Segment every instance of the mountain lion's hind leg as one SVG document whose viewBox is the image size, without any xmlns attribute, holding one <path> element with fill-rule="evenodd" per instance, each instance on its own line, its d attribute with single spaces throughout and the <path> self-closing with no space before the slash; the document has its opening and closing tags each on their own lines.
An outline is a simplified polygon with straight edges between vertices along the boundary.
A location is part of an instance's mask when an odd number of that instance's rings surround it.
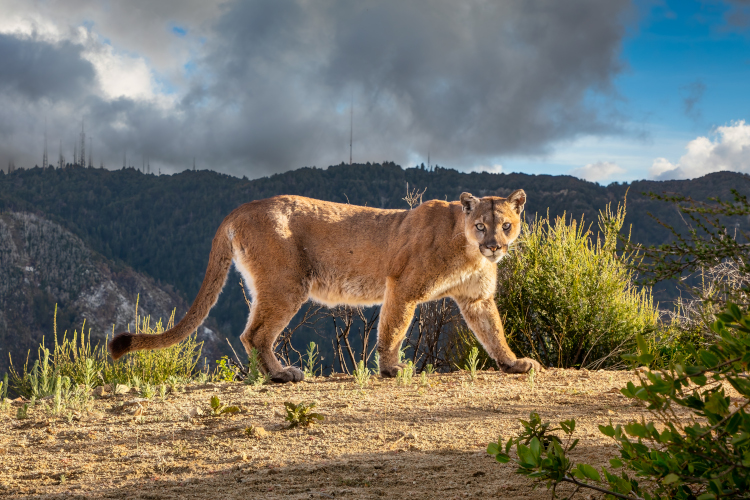
<svg viewBox="0 0 750 500">
<path fill-rule="evenodd" d="M 292 319 L 306 299 L 306 295 L 302 293 L 294 294 L 287 288 L 287 292 L 277 296 L 267 293 L 258 293 L 252 302 L 250 315 L 247 328 L 240 338 L 249 355 L 252 347 L 257 350 L 264 372 L 270 375 L 271 380 L 278 383 L 291 382 L 298 382 L 304 379 L 304 373 L 299 369 L 292 366 L 284 367 L 277 358 L 273 351 L 274 344 L 278 336 Z"/>
<path fill-rule="evenodd" d="M 386 287 L 385 299 L 382 305 L 378 327 L 377 348 L 379 355 L 380 376 L 385 377 L 395 377 L 400 370 L 407 366 L 398 362 L 400 348 L 404 339 L 409 325 L 413 317 L 416 303 L 402 300 L 394 291 L 393 283 L 389 277 Z"/>
<path fill-rule="evenodd" d="M 528 358 L 518 359 L 509 347 L 506 340 L 500 316 L 493 298 L 473 300 L 457 297 L 455 299 L 467 324 L 490 356 L 497 362 L 499 367 L 507 373 L 525 373 L 533 368 L 538 373 L 542 366 L 536 361 Z"/>
</svg>

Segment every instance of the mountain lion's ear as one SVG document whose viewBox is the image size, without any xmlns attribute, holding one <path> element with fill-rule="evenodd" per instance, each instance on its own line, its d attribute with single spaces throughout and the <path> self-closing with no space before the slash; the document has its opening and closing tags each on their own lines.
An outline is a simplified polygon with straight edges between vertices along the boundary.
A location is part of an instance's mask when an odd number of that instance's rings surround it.
<svg viewBox="0 0 750 500">
<path fill-rule="evenodd" d="M 460 200 L 463 207 L 463 212 L 470 212 L 479 204 L 480 200 L 471 194 L 467 192 L 463 192 L 460 196 Z"/>
<path fill-rule="evenodd" d="M 509 194 L 508 201 L 518 214 L 519 214 L 523 211 L 526 200 L 526 194 L 524 190 L 519 189 Z"/>
</svg>

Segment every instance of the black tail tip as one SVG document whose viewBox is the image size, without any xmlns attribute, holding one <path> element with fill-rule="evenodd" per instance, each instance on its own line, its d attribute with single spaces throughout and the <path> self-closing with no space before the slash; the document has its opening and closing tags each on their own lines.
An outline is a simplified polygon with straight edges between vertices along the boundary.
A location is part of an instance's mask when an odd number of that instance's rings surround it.
<svg viewBox="0 0 750 500">
<path fill-rule="evenodd" d="M 134 334 L 128 333 L 119 333 L 108 344 L 108 349 L 111 356 L 115 361 L 132 350 L 131 349 L 133 341 Z"/>
</svg>

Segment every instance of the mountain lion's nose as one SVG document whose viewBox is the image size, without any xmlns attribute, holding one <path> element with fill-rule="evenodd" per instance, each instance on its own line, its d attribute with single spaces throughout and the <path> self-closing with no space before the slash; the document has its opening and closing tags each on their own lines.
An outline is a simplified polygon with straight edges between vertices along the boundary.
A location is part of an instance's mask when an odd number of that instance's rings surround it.
<svg viewBox="0 0 750 500">
<path fill-rule="evenodd" d="M 491 250 L 493 252 L 498 251 L 496 250 L 500 247 L 496 244 L 492 244 L 494 245 L 487 245 L 487 248 Z"/>
</svg>

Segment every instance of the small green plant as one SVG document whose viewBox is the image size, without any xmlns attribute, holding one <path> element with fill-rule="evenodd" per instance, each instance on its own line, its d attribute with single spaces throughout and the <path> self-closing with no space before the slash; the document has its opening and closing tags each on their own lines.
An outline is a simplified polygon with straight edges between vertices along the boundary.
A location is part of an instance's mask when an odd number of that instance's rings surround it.
<svg viewBox="0 0 750 500">
<path fill-rule="evenodd" d="M 379 352 L 376 351 L 374 357 L 373 357 L 375 365 L 375 373 L 379 374 L 380 372 L 380 357 Z"/>
<path fill-rule="evenodd" d="M 155 387 L 148 383 L 144 383 L 142 387 L 141 392 L 141 396 L 144 398 L 148 399 L 152 399 L 155 395 Z"/>
<path fill-rule="evenodd" d="M 362 389 L 368 384 L 370 379 L 371 373 L 370 369 L 365 366 L 365 362 L 361 359 L 358 363 L 356 368 L 353 373 L 354 379 L 356 384 Z"/>
<path fill-rule="evenodd" d="M 65 484 L 67 480 L 67 477 L 65 473 L 61 473 L 59 477 L 60 484 Z"/>
<path fill-rule="evenodd" d="M 216 394 L 210 399 L 210 405 L 212 412 L 212 416 L 218 416 L 222 414 L 232 414 L 241 412 L 239 406 L 226 406 L 221 403 L 219 398 Z"/>
<path fill-rule="evenodd" d="M 7 371 L 5 374 L 4 372 L 3 380 L 0 384 L 0 402 L 5 400 L 7 398 L 8 388 L 8 376 Z"/>
<path fill-rule="evenodd" d="M 195 381 L 199 384 L 203 385 L 209 382 L 211 378 L 209 373 L 206 371 L 199 371 L 195 377 Z"/>
<path fill-rule="evenodd" d="M 308 345 L 306 350 L 304 363 L 303 366 L 303 370 L 306 378 L 312 378 L 316 376 L 316 365 L 318 364 L 319 352 L 318 345 L 317 347 L 316 343 L 311 341 Z"/>
<path fill-rule="evenodd" d="M 236 375 L 236 370 L 231 364 L 228 356 L 224 355 L 220 360 L 216 360 L 217 365 L 217 372 L 216 377 L 218 381 L 230 382 L 234 380 Z"/>
<path fill-rule="evenodd" d="M 264 374 L 261 368 L 261 363 L 258 351 L 252 347 L 248 359 L 248 366 L 247 375 L 244 380 L 244 384 L 258 386 L 268 383 L 270 380 L 269 374 Z"/>
<path fill-rule="evenodd" d="M 422 371 L 420 375 L 420 386 L 425 387 L 429 385 L 429 381 L 428 380 L 426 371 Z"/>
<path fill-rule="evenodd" d="M 531 368 L 528 373 L 528 383 L 530 391 L 530 392 L 534 392 L 535 380 L 535 369 Z"/>
<path fill-rule="evenodd" d="M 324 416 L 318 413 L 311 412 L 316 405 L 316 403 L 303 403 L 296 404 L 289 402 L 284 403 L 287 413 L 285 420 L 289 422 L 289 427 L 292 428 L 299 426 L 305 427 L 315 423 L 315 420 L 324 420 Z"/>
<path fill-rule="evenodd" d="M 412 384 L 414 372 L 414 365 L 410 359 L 403 368 L 397 372 L 396 380 L 397 384 L 406 386 Z"/>
<path fill-rule="evenodd" d="M 435 373 L 435 369 L 433 365 L 434 364 L 426 364 L 424 369 L 424 373 L 425 371 L 429 377 L 430 376 Z"/>
<path fill-rule="evenodd" d="M 166 384 L 160 384 L 159 389 L 160 396 L 161 400 L 165 400 L 166 395 L 167 391 L 167 387 Z"/>
<path fill-rule="evenodd" d="M 62 410 L 63 406 L 63 399 L 62 395 L 63 391 L 63 387 L 62 376 L 58 375 L 56 378 L 54 394 L 53 401 L 53 406 L 52 410 L 55 415 L 59 415 Z"/>
<path fill-rule="evenodd" d="M 476 347 L 472 347 L 466 362 L 464 368 L 469 374 L 469 378 L 472 383 L 476 382 L 477 376 L 477 370 L 479 362 L 479 349 Z"/>
<path fill-rule="evenodd" d="M 28 403 L 24 403 L 21 407 L 18 408 L 16 416 L 17 419 L 24 419 L 28 418 L 28 413 L 29 405 Z"/>
</svg>

